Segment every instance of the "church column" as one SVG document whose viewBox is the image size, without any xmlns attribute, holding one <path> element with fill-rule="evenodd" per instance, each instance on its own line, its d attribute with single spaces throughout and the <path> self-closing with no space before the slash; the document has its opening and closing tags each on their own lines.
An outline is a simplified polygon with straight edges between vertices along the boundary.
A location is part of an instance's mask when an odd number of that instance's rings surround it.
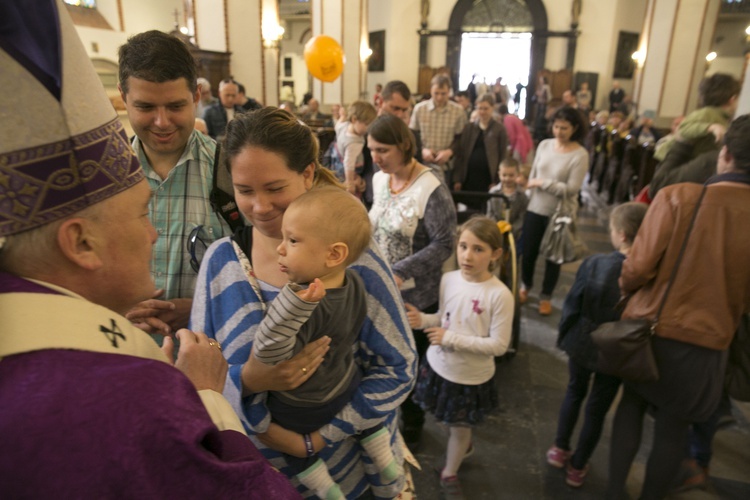
<svg viewBox="0 0 750 500">
<path fill-rule="evenodd" d="M 709 50 L 720 6 L 719 0 L 649 0 L 638 52 L 641 58 L 634 90 L 634 98 L 640 114 L 649 109 L 656 113 L 658 126 L 668 125 L 672 118 L 689 113 L 697 107 L 697 87 L 706 70 L 705 57 Z"/>
<path fill-rule="evenodd" d="M 263 101 L 266 106 L 278 106 L 279 102 L 279 76 L 280 54 L 279 43 L 283 34 L 283 28 L 281 28 L 279 21 L 279 13 L 277 0 L 262 0 L 261 7 L 261 34 L 263 49 L 263 75 L 265 95 Z"/>
<path fill-rule="evenodd" d="M 264 52 L 261 34 L 261 0 L 222 0 L 226 10 L 226 25 L 228 45 L 226 50 L 231 53 L 231 73 L 234 78 L 246 86 L 246 95 L 257 99 L 266 104 L 273 102 L 268 100 L 270 90 L 265 77 L 264 62 Z M 198 0 L 202 3 L 212 4 L 216 1 Z M 199 26 L 200 33 L 205 32 Z M 274 95 L 278 96 L 277 89 Z"/>
<path fill-rule="evenodd" d="M 313 95 L 320 100 L 321 104 L 328 105 L 339 103 L 348 104 L 365 96 L 367 72 L 365 59 L 368 39 L 367 16 L 368 9 L 367 0 L 311 0 L 312 30 L 313 36 L 324 34 L 334 38 L 342 47 L 345 54 L 345 64 L 341 76 L 331 83 L 324 83 L 317 79 L 313 79 Z"/>
</svg>

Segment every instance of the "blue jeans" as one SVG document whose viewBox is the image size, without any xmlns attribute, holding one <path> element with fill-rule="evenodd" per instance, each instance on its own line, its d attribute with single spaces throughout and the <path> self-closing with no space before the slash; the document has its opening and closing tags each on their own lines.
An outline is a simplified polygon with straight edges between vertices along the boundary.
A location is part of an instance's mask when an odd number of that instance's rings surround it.
<svg viewBox="0 0 750 500">
<path fill-rule="evenodd" d="M 577 447 L 571 459 L 571 466 L 577 469 L 583 469 L 593 453 L 601 435 L 606 415 L 618 391 L 621 382 L 619 378 L 594 372 L 577 363 L 571 359 L 569 363 L 569 382 L 564 400 L 560 409 L 555 446 L 565 450 L 570 450 L 570 440 L 578 418 L 582 404 L 588 393 L 590 377 L 594 374 L 594 380 L 585 410 L 584 424 L 580 434 Z"/>
</svg>

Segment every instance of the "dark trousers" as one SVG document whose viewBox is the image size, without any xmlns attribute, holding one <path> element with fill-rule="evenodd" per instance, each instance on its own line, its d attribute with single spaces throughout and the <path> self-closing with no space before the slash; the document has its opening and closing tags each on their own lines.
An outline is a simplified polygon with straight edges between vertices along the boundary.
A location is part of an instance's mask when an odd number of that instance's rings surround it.
<svg viewBox="0 0 750 500">
<path fill-rule="evenodd" d="M 600 438 L 606 415 L 617 393 L 621 382 L 619 378 L 591 371 L 573 360 L 569 360 L 569 382 L 563 403 L 560 410 L 555 446 L 565 450 L 570 450 L 570 439 L 578 419 L 581 407 L 586 396 L 589 391 L 589 380 L 594 374 L 594 380 L 585 410 L 584 422 L 575 452 L 571 459 L 571 465 L 577 469 L 583 469 L 589 460 Z"/>
<path fill-rule="evenodd" d="M 527 211 L 524 218 L 523 231 L 522 281 L 528 290 L 532 288 L 536 264 L 545 230 L 549 221 L 549 217 L 544 216 L 528 211 Z M 545 259 L 545 268 L 541 295 L 544 299 L 551 297 L 557 283 L 560 273 L 560 265 L 549 261 Z"/>
<path fill-rule="evenodd" d="M 654 425 L 652 449 L 647 462 L 645 477 L 640 500 L 663 499 L 668 493 L 682 461 L 687 454 L 687 447 L 689 422 L 667 414 L 657 408 L 654 414 Z M 613 428 L 610 451 L 609 482 L 606 499 L 628 498 L 625 489 L 626 482 L 631 465 L 641 443 L 644 416 L 649 404 L 645 399 L 625 385 L 622 398 L 616 412 Z"/>
<path fill-rule="evenodd" d="M 708 420 L 704 422 L 693 424 L 690 431 L 690 456 L 695 459 L 699 466 L 707 468 L 712 457 L 712 441 L 717 430 L 719 418 L 725 415 L 731 415 L 731 404 L 728 394 L 724 392 L 718 407 Z"/>
<path fill-rule="evenodd" d="M 410 434 L 411 432 L 418 433 L 422 429 L 425 419 L 425 412 L 418 404 L 412 401 L 413 390 L 402 404 L 401 408 L 403 424 L 405 434 Z M 429 341 L 423 330 L 411 330 L 415 341 L 418 358 L 418 362 L 417 367 L 421 366 L 426 352 L 429 345 Z M 421 311 L 425 313 L 434 313 L 438 311 L 438 304 L 436 303 Z"/>
</svg>

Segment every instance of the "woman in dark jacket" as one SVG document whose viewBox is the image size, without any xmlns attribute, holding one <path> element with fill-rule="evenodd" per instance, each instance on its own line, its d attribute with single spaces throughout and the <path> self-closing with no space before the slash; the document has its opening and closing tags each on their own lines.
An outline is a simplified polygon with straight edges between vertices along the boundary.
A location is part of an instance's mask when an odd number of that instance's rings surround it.
<svg viewBox="0 0 750 500">
<path fill-rule="evenodd" d="M 476 102 L 477 119 L 467 124 L 462 133 L 454 154 L 454 165 L 452 178 L 454 191 L 465 191 L 488 192 L 491 187 L 499 182 L 498 175 L 498 166 L 505 156 L 508 143 L 507 135 L 503 124 L 493 119 L 493 113 L 495 100 L 491 94 L 484 94 Z M 471 208 L 484 211 L 486 202 L 480 201 L 469 205 Z"/>
</svg>

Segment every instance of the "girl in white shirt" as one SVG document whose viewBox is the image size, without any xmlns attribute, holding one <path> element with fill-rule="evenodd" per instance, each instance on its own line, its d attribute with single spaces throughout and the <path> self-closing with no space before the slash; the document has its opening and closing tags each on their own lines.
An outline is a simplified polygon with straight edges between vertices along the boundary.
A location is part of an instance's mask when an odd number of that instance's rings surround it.
<svg viewBox="0 0 750 500">
<path fill-rule="evenodd" d="M 406 304 L 410 326 L 415 329 L 423 329 L 430 342 L 425 362 L 421 365 L 413 400 L 450 427 L 445 466 L 441 473 L 441 485 L 447 497 L 461 496 L 457 473 L 463 459 L 474 450 L 471 442 L 472 426 L 482 422 L 486 414 L 497 407 L 497 392 L 494 381 L 495 367 L 494 358 L 505 353 L 510 343 L 514 308 L 514 301 L 511 291 L 492 273 L 502 255 L 503 238 L 495 222 L 486 217 L 474 217 L 460 227 L 457 257 L 460 269 L 443 275 L 440 286 L 439 311 L 435 314 L 423 314 L 411 305 Z"/>
</svg>

